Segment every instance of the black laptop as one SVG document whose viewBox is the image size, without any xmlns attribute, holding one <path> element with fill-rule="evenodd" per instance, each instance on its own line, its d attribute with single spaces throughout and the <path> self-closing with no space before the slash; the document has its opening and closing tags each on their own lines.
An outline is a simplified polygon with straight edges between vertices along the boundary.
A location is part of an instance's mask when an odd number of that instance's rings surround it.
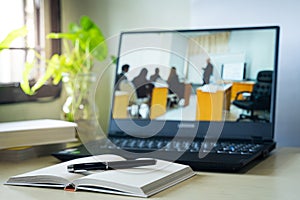
<svg viewBox="0 0 300 200">
<path fill-rule="evenodd" d="M 114 88 L 109 129 L 108 134 L 103 138 L 85 142 L 81 146 L 53 153 L 54 156 L 63 161 L 91 155 L 109 153 L 119 154 L 129 159 L 141 157 L 150 157 L 159 158 L 190 165 L 194 170 L 205 171 L 230 172 L 239 172 L 244 171 L 267 156 L 275 148 L 274 135 L 275 109 L 279 38 L 279 26 L 262 26 L 260 27 L 216 28 L 192 30 L 155 30 L 124 32 L 120 33 L 119 52 L 117 63 L 116 78 L 122 73 L 122 67 L 129 64 L 129 69 L 122 74 L 122 78 L 114 81 L 119 88 Z"/>
</svg>

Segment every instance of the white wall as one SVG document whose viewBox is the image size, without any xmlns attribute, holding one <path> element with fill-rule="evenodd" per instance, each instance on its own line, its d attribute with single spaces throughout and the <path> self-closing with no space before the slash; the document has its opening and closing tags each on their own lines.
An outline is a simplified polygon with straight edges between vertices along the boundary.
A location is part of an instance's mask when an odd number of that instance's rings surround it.
<svg viewBox="0 0 300 200">
<path fill-rule="evenodd" d="M 139 74 L 142 68 L 146 68 L 148 71 L 148 79 L 154 72 L 154 67 L 160 67 L 164 70 L 166 70 L 166 66 L 169 66 L 170 58 L 170 53 L 165 51 L 161 51 L 161 49 L 170 49 L 172 42 L 172 34 L 164 35 L 164 38 L 161 38 L 161 35 L 153 33 L 154 34 L 129 34 L 123 35 L 122 39 L 122 43 L 120 55 L 119 64 L 121 66 L 125 64 L 130 64 L 130 69 L 127 75 L 127 79 L 131 80 Z M 120 67 L 118 73 L 122 72 Z M 168 70 L 165 74 L 168 74 Z M 167 79 L 166 77 L 163 78 Z"/>
<path fill-rule="evenodd" d="M 299 58 L 300 32 L 299 24 L 297 20 L 300 19 L 300 1 L 296 0 L 251 0 L 253 1 L 240 0 L 145 0 L 62 0 L 64 27 L 70 22 L 78 20 L 80 15 L 85 14 L 91 16 L 102 29 L 106 37 L 117 42 L 118 35 L 120 31 L 124 31 L 145 28 L 159 28 L 172 29 L 214 27 L 262 25 L 281 25 L 279 69 L 276 128 L 276 140 L 280 146 L 300 146 L 300 126 L 297 125 L 300 105 L 300 94 L 296 88 L 300 83 L 300 62 Z M 107 90 L 103 89 L 105 95 L 102 95 L 104 106 L 110 101 L 106 96 L 110 96 Z M 109 82 L 113 74 L 114 69 L 108 72 L 105 81 Z M 107 115 L 105 108 L 102 115 Z"/>
<path fill-rule="evenodd" d="M 160 67 L 160 74 L 164 80 L 167 80 L 171 67 L 176 67 L 176 70 L 180 78 L 184 78 L 185 57 L 188 47 L 188 42 L 187 38 L 179 34 L 170 32 L 165 34 L 149 33 L 145 33 L 123 34 L 122 39 L 122 45 L 120 51 L 119 65 L 130 64 L 130 69 L 127 75 L 127 79 L 131 80 L 139 74 L 142 68 L 146 68 L 148 71 L 148 79 L 154 72 L 156 67 Z M 121 72 L 121 68 L 119 68 L 118 74 Z"/>
<path fill-rule="evenodd" d="M 300 95 L 298 85 L 300 85 L 300 61 L 299 56 L 300 34 L 300 28 L 297 20 L 300 19 L 300 1 L 296 0 L 254 0 L 250 1 L 234 0 L 227 1 L 221 0 L 192 0 L 191 7 L 191 26 L 195 28 L 204 27 L 211 27 L 242 26 L 265 25 L 280 25 L 281 28 L 279 66 L 278 75 L 277 108 L 275 138 L 280 146 L 300 146 L 300 125 L 299 127 Z"/>
</svg>

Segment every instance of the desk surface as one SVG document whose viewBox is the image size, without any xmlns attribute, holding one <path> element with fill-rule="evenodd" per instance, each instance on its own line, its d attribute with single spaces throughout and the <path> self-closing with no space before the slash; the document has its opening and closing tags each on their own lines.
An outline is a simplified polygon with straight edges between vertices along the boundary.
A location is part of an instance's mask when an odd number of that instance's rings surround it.
<svg viewBox="0 0 300 200">
<path fill-rule="evenodd" d="M 197 88 L 197 90 L 199 90 L 203 92 L 208 92 L 215 93 L 217 91 L 225 91 L 231 88 L 232 86 L 232 84 L 230 83 L 226 83 L 228 84 L 219 84 L 221 85 L 211 84 L 205 85 Z"/>
<path fill-rule="evenodd" d="M 299 199 L 300 195 L 299 184 L 300 186 L 300 148 L 283 148 L 276 150 L 266 159 L 254 167 L 244 174 L 231 174 L 198 172 L 196 176 L 188 180 L 150 197 L 150 199 L 185 199 L 189 200 L 196 199 L 202 199 L 207 200 L 214 199 L 231 200 L 235 199 L 242 200 L 246 199 L 283 200 L 288 200 Z M 58 189 L 41 188 L 31 187 L 8 186 L 2 184 L 11 176 L 54 164 L 58 162 L 54 157 L 41 157 L 22 162 L 0 162 L 0 199 L 20 199 L 24 200 L 35 199 L 51 200 L 56 199 L 73 199 L 71 200 L 87 199 L 142 199 L 123 196 L 89 192 L 69 192 Z"/>
</svg>

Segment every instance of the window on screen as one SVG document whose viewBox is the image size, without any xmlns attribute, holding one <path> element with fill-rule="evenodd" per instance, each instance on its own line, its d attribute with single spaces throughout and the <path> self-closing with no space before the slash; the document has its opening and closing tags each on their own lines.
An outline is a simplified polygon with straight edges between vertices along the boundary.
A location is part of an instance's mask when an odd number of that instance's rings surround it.
<svg viewBox="0 0 300 200">
<path fill-rule="evenodd" d="M 240 81 L 244 80 L 245 76 L 245 63 L 226 63 L 222 65 L 222 79 L 225 80 L 236 81 Z"/>
</svg>

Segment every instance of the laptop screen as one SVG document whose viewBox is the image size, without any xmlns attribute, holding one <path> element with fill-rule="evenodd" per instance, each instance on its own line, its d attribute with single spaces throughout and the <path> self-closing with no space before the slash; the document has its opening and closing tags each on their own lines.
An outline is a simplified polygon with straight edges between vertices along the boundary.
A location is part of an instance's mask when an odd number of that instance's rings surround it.
<svg viewBox="0 0 300 200">
<path fill-rule="evenodd" d="M 273 138 L 274 121 L 279 33 L 279 27 L 275 26 L 261 27 L 223 28 L 192 30 L 160 30 L 125 32 L 121 33 L 111 116 L 110 134 L 127 134 L 137 137 L 165 136 L 172 137 L 176 136 L 185 137 L 212 137 L 246 139 L 256 138 L 269 139 Z"/>
</svg>

